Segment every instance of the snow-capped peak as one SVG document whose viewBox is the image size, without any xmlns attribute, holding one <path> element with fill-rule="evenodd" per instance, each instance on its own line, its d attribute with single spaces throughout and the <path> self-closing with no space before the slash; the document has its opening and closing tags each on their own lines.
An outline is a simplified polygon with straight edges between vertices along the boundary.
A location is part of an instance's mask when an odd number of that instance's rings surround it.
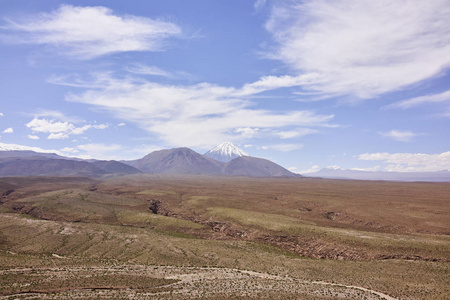
<svg viewBox="0 0 450 300">
<path fill-rule="evenodd" d="M 332 165 L 325 168 L 327 170 L 341 171 L 344 171 L 344 169 L 337 165 Z"/>
<path fill-rule="evenodd" d="M 204 154 L 206 156 L 223 162 L 227 162 L 232 160 L 233 159 L 244 156 L 250 156 L 230 142 L 224 142 Z"/>
<path fill-rule="evenodd" d="M 32 147 L 14 144 L 10 144 L 0 143 L 0 151 L 32 151 L 40 153 L 55 153 L 59 152 L 55 150 L 46 150 L 36 147 Z"/>
</svg>

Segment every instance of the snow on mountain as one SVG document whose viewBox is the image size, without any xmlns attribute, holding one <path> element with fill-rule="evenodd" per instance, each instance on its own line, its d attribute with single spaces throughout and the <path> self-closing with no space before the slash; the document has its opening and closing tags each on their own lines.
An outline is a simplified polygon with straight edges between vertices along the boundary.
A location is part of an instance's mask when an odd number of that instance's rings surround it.
<svg viewBox="0 0 450 300">
<path fill-rule="evenodd" d="M 0 151 L 32 151 L 40 153 L 58 153 L 58 151 L 54 150 L 46 150 L 36 147 L 31 147 L 20 145 L 14 144 L 10 144 L 0 143 Z"/>
<path fill-rule="evenodd" d="M 210 158 L 220 161 L 224 162 L 228 162 L 236 158 L 244 156 L 250 156 L 230 142 L 226 142 L 217 146 L 206 153 L 204 155 Z"/>
</svg>

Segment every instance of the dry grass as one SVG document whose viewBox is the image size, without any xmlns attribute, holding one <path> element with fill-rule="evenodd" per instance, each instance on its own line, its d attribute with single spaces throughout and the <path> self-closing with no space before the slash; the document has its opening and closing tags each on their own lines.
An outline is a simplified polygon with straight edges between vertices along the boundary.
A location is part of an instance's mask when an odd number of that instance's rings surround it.
<svg viewBox="0 0 450 300">
<path fill-rule="evenodd" d="M 311 299 L 331 299 L 339 297 L 352 297 L 356 299 L 377 298 L 376 294 L 353 288 L 312 283 L 316 281 L 363 287 L 402 299 L 445 299 L 449 295 L 450 223 L 450 184 L 374 182 L 307 179 L 267 179 L 151 176 L 138 175 L 107 179 L 100 183 L 78 178 L 54 180 L 43 178 L 0 179 L 0 188 L 15 190 L 0 199 L 0 257 L 0 285 L 3 295 L 30 291 L 47 293 L 24 295 L 49 298 L 96 297 L 113 298 L 146 297 L 187 299 L 193 297 L 216 299 L 236 298 Z M 139 275 L 133 269 L 136 264 L 147 269 L 162 264 L 167 270 L 162 273 L 149 272 Z M 154 215 L 149 209 L 149 201 L 160 200 L 160 211 Z M 275 277 L 261 279 L 260 275 L 241 275 L 242 270 L 250 270 Z M 86 268 L 79 281 L 67 278 Z M 217 268 L 228 271 L 214 280 Z M 37 279 L 48 283 L 37 290 Z M 162 288 L 166 280 L 181 280 Z M 314 257 L 330 257 L 336 260 L 303 257 L 298 254 Z M 142 290 L 154 281 L 154 289 Z M 177 266 L 178 275 L 168 272 Z M 182 274 L 197 279 L 186 281 Z M 91 282 L 89 276 L 98 276 Z M 110 271 L 122 268 L 123 272 Z"/>
</svg>

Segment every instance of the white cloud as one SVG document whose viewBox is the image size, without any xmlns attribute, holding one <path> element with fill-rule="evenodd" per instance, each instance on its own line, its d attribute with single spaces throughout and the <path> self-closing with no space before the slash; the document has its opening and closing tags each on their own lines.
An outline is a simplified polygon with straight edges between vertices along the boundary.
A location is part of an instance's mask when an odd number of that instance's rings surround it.
<svg viewBox="0 0 450 300">
<path fill-rule="evenodd" d="M 3 117 L 4 115 L 4 114 L 0 112 L 0 117 Z"/>
<path fill-rule="evenodd" d="M 180 36 L 182 31 L 176 24 L 162 20 L 158 20 L 130 15 L 119 16 L 114 14 L 111 9 L 99 6 L 93 7 L 80 7 L 68 5 L 63 5 L 51 12 L 37 15 L 33 18 L 20 21 L 7 20 L 8 24 L 5 28 L 15 32 L 9 36 L 9 41 L 14 42 L 49 45 L 53 46 L 63 53 L 77 58 L 88 59 L 112 53 L 132 51 L 160 51 L 166 49 L 166 42 L 168 38 Z"/>
<path fill-rule="evenodd" d="M 155 66 L 149 66 L 141 64 L 134 64 L 126 68 L 127 71 L 135 74 L 146 75 L 150 75 L 166 77 L 172 77 L 172 73 L 163 70 Z"/>
<path fill-rule="evenodd" d="M 126 125 L 127 124 L 122 122 L 118 124 L 116 125 L 120 127 L 121 127 Z"/>
<path fill-rule="evenodd" d="M 44 119 L 40 119 L 35 117 L 28 123 L 26 125 L 29 129 L 30 127 L 33 132 L 54 133 L 63 132 L 67 132 L 72 130 L 76 127 L 74 125 L 68 122 L 61 122 L 53 120 Z"/>
<path fill-rule="evenodd" d="M 313 74 L 314 79 L 309 82 L 297 82 L 306 90 L 319 92 L 325 95 L 350 95 L 360 98 L 371 98 L 386 92 L 394 91 L 407 86 L 442 74 L 450 65 L 450 6 L 447 0 L 425 1 L 420 0 L 402 1 L 381 0 L 377 1 L 367 0 L 335 0 L 299 1 L 282 0 L 274 1 L 271 15 L 265 26 L 278 43 L 269 57 L 283 61 L 294 73 L 306 76 Z"/>
<path fill-rule="evenodd" d="M 450 102 L 450 90 L 445 92 L 417 97 L 400 101 L 387 106 L 384 108 L 397 108 L 406 109 L 427 103 Z"/>
<path fill-rule="evenodd" d="M 65 147 L 59 151 L 65 155 L 66 155 L 84 159 L 93 159 L 112 160 L 116 160 L 125 159 L 122 153 L 124 149 L 121 145 L 116 144 L 112 144 L 108 145 L 100 143 L 92 143 L 88 144 L 84 144 L 74 147 Z"/>
<path fill-rule="evenodd" d="M 312 166 L 311 168 L 304 170 L 297 171 L 296 173 L 303 174 L 314 173 L 320 170 L 321 169 L 320 166 L 316 165 Z"/>
<path fill-rule="evenodd" d="M 39 140 L 40 139 L 39 136 L 33 135 L 28 135 L 28 139 L 29 138 L 33 140 Z"/>
<path fill-rule="evenodd" d="M 258 133 L 260 129 L 258 128 L 254 128 L 246 127 L 244 128 L 236 128 L 235 131 L 236 133 L 240 134 L 241 137 L 246 138 L 250 138 L 254 137 Z"/>
<path fill-rule="evenodd" d="M 6 129 L 2 132 L 5 133 L 13 133 L 14 132 L 13 128 L 10 127 Z"/>
<path fill-rule="evenodd" d="M 274 145 L 264 146 L 262 148 L 265 150 L 271 149 L 282 152 L 288 152 L 301 149 L 303 148 L 303 144 L 278 144 Z"/>
<path fill-rule="evenodd" d="M 104 129 L 109 126 L 105 124 L 91 125 L 85 125 L 80 127 L 76 127 L 73 123 L 57 121 L 53 119 L 40 118 L 36 117 L 25 125 L 29 128 L 34 132 L 49 133 L 48 139 L 65 139 L 69 137 L 69 135 L 81 135 L 87 130 L 92 128 L 97 129 Z"/>
<path fill-rule="evenodd" d="M 267 1 L 268 0 L 256 0 L 254 3 L 254 8 L 257 12 L 258 11 L 263 7 L 264 7 Z"/>
<path fill-rule="evenodd" d="M 40 109 L 37 113 L 32 114 L 32 116 L 37 117 L 45 117 L 61 121 L 76 123 L 84 122 L 84 120 L 76 116 L 68 116 L 63 113 L 59 111 L 51 110 L 44 110 Z"/>
<path fill-rule="evenodd" d="M 60 132 L 61 133 L 50 133 L 50 135 L 46 138 L 49 139 L 65 139 L 69 138 L 68 134 Z"/>
<path fill-rule="evenodd" d="M 80 150 L 84 151 L 85 155 L 92 158 L 111 159 L 118 158 L 117 153 L 120 150 L 122 150 L 122 146 L 117 144 L 113 144 L 109 145 L 98 143 L 93 143 L 89 144 L 85 144 L 77 146 L 77 149 Z"/>
<path fill-rule="evenodd" d="M 293 76 L 286 75 L 280 76 L 267 76 L 261 77 L 258 81 L 244 85 L 237 94 L 241 96 L 251 95 L 264 92 L 270 90 L 281 88 L 285 88 L 297 86 L 300 86 L 318 83 L 323 81 L 323 77 L 316 73 L 301 74 L 303 75 Z"/>
<path fill-rule="evenodd" d="M 96 106 L 113 113 L 117 118 L 138 124 L 141 128 L 157 135 L 167 145 L 209 148 L 227 140 L 238 141 L 244 138 L 254 130 L 266 130 L 270 133 L 291 126 L 302 127 L 328 126 L 334 115 L 320 115 L 310 111 L 298 111 L 276 112 L 254 108 L 255 104 L 245 98 L 243 94 L 249 95 L 247 87 L 239 89 L 219 86 L 207 83 L 192 85 L 166 85 L 142 80 L 135 80 L 131 78 L 121 79 L 116 79 L 104 74 L 99 76 L 99 82 L 89 83 L 89 87 L 103 84 L 102 88 L 91 89 L 79 95 L 71 94 L 65 98 L 69 101 L 78 102 Z"/>
<path fill-rule="evenodd" d="M 318 130 L 307 128 L 298 128 L 300 129 L 286 131 L 282 131 L 275 133 L 283 139 L 288 139 L 297 137 L 301 137 L 306 135 L 313 134 L 318 132 Z"/>
<path fill-rule="evenodd" d="M 354 167 L 356 168 L 351 168 L 350 170 L 358 171 L 373 172 L 380 171 L 381 166 L 377 166 L 373 167 L 361 168 Z"/>
<path fill-rule="evenodd" d="M 447 108 L 444 112 L 437 114 L 437 116 L 442 117 L 450 117 L 450 108 Z"/>
<path fill-rule="evenodd" d="M 390 138 L 396 140 L 396 141 L 407 142 L 411 141 L 414 137 L 419 135 L 421 134 L 417 134 L 410 131 L 392 130 L 388 132 L 379 132 L 380 135 L 384 137 Z"/>
<path fill-rule="evenodd" d="M 141 75 L 146 75 L 166 77 L 167 78 L 177 80 L 181 79 L 188 80 L 194 80 L 195 76 L 187 72 L 181 71 L 175 71 L 171 72 L 167 71 L 155 66 L 150 66 L 138 63 L 135 63 L 125 68 L 125 70 L 131 73 Z"/>
<path fill-rule="evenodd" d="M 362 160 L 377 161 L 383 161 L 388 164 L 385 168 L 387 171 L 406 172 L 436 171 L 445 170 L 450 170 L 450 151 L 437 154 L 407 153 L 393 153 L 393 154 L 384 152 L 382 153 L 367 153 L 359 155 L 358 159 Z"/>
<path fill-rule="evenodd" d="M 116 144 L 91 143 L 87 144 L 82 144 L 75 147 L 66 147 L 58 151 L 64 155 L 72 156 L 84 159 L 91 159 L 114 160 L 134 159 L 141 158 L 146 155 L 154 151 L 160 150 L 164 148 L 158 146 L 152 145 L 147 145 L 143 144 L 136 147 L 127 147 L 122 145 Z"/>
</svg>

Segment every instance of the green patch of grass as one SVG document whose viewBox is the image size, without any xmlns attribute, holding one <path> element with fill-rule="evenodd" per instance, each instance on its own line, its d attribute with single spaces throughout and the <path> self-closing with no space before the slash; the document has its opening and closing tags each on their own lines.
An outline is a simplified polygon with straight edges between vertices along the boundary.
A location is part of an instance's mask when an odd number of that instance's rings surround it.
<svg viewBox="0 0 450 300">
<path fill-rule="evenodd" d="M 144 212 L 134 211 L 129 210 L 125 211 L 121 211 L 116 214 L 117 217 L 120 222 L 125 225 L 132 225 L 137 226 L 141 225 L 148 226 L 152 226 L 160 228 L 168 228 L 191 229 L 199 229 L 204 228 L 204 226 L 187 220 L 179 219 L 150 213 Z"/>
<path fill-rule="evenodd" d="M 9 213 L 14 212 L 14 210 L 10 208 L 3 205 L 0 205 L 0 213 Z"/>
<path fill-rule="evenodd" d="M 238 209 L 221 207 L 211 207 L 207 209 L 209 216 L 224 218 L 234 222 L 237 222 L 243 225 L 274 231 L 280 231 L 288 233 L 311 231 L 313 227 L 303 222 L 299 219 L 287 216 L 276 214 L 272 214 Z"/>
</svg>

